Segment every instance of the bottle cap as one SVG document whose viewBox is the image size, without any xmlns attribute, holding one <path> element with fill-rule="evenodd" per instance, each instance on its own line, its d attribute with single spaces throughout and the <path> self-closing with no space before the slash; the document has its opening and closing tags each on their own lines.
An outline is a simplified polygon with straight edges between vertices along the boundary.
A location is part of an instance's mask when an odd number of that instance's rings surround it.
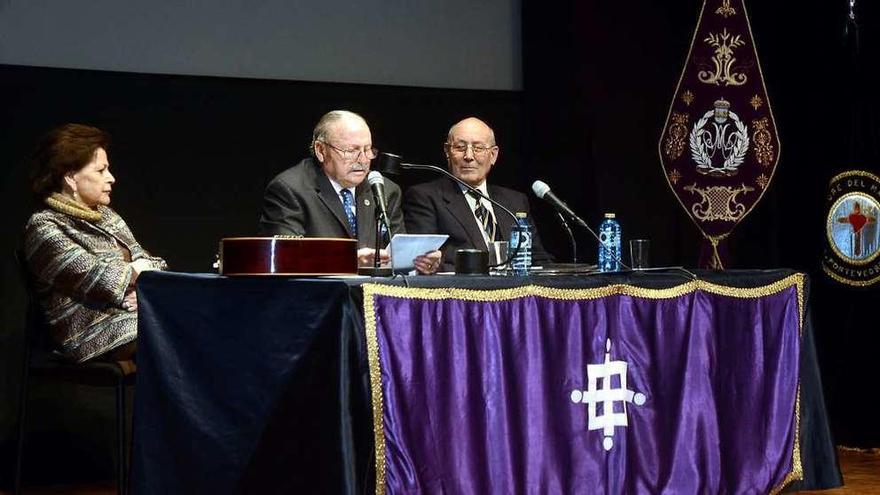
<svg viewBox="0 0 880 495">
<path fill-rule="evenodd" d="M 615 213 L 605 213 L 604 216 L 604 218 L 614 219 L 615 217 Z"/>
<path fill-rule="evenodd" d="M 523 212 L 516 212 L 515 215 L 518 218 L 527 218 L 527 213 Z"/>
</svg>

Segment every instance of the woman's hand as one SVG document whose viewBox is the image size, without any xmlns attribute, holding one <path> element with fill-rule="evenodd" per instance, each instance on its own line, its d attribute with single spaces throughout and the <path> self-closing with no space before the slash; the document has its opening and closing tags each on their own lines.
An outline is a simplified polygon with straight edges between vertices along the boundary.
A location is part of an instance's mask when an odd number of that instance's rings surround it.
<svg viewBox="0 0 880 495">
<path fill-rule="evenodd" d="M 144 258 L 140 258 L 130 263 L 130 265 L 133 271 L 129 284 L 129 288 L 134 286 L 139 275 L 143 272 L 157 270 L 148 259 Z"/>
<path fill-rule="evenodd" d="M 138 306 L 136 292 L 132 290 L 125 295 L 123 299 L 122 304 L 123 309 L 128 311 L 133 312 L 137 311 Z"/>
<path fill-rule="evenodd" d="M 143 258 L 139 258 L 131 263 L 132 268 L 134 269 L 136 273 L 140 274 L 142 272 L 155 270 L 155 269 L 149 259 Z"/>
</svg>

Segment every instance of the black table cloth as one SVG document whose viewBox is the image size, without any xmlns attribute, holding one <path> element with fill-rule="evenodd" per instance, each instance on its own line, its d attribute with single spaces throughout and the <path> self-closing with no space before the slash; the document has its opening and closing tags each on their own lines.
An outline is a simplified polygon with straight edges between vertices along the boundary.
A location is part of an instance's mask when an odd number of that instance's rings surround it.
<svg viewBox="0 0 880 495">
<path fill-rule="evenodd" d="M 361 493 L 373 492 L 373 447 L 368 366 L 364 345 L 361 280 L 259 278 L 228 278 L 215 275 L 149 272 L 139 280 L 138 291 L 140 310 L 137 384 L 132 462 L 132 485 L 137 493 Z M 800 447 L 805 480 L 786 489 L 818 489 L 840 485 L 841 479 L 826 416 L 808 303 L 800 357 Z M 673 287 L 688 280 L 688 275 L 679 272 L 614 274 L 583 276 L 481 277 L 427 276 L 369 280 L 394 285 L 496 289 L 530 284 L 561 288 L 587 288 L 619 283 L 649 288 Z M 699 277 L 714 283 L 739 287 L 755 287 L 774 282 L 794 273 L 787 270 L 696 272 Z"/>
</svg>

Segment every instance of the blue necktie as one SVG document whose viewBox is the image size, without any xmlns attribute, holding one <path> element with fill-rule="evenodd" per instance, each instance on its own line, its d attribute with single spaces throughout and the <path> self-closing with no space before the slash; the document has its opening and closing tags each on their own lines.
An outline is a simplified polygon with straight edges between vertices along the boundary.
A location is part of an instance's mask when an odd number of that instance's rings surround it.
<svg viewBox="0 0 880 495">
<path fill-rule="evenodd" d="M 357 222 L 355 214 L 355 210 L 353 196 L 350 190 L 346 189 L 341 189 L 340 193 L 342 196 L 343 204 L 352 236 L 354 238 L 358 238 L 357 227 Z"/>
</svg>

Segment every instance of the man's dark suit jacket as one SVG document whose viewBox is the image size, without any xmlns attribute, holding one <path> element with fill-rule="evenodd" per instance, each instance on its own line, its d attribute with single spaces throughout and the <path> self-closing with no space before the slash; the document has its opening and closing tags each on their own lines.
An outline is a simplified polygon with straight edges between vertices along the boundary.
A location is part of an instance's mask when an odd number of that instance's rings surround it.
<svg viewBox="0 0 880 495">
<path fill-rule="evenodd" d="M 486 244 L 469 205 L 458 184 L 447 178 L 442 178 L 411 187 L 406 192 L 403 204 L 407 232 L 415 234 L 448 234 L 450 237 L 441 249 L 443 256 L 443 271 L 450 271 L 454 269 L 455 254 L 458 249 L 486 249 Z M 505 206 L 513 212 L 530 212 L 529 202 L 524 194 L 500 186 L 487 185 L 489 197 Z M 496 240 L 508 240 L 514 220 L 501 209 L 493 207 L 498 225 L 496 233 Z M 552 261 L 552 257 L 544 249 L 536 229 L 533 236 L 533 262 L 538 264 Z"/>
<path fill-rule="evenodd" d="M 260 230 L 263 235 L 301 235 L 307 237 L 354 238 L 350 230 L 340 197 L 316 160 L 309 158 L 280 173 L 266 186 L 260 220 Z M 355 195 L 358 235 L 358 247 L 374 247 L 376 226 L 375 205 L 369 185 L 365 179 L 355 190 Z M 386 205 L 389 213 L 391 234 L 404 232 L 403 215 L 400 207 L 401 189 L 391 181 L 385 178 Z"/>
</svg>

